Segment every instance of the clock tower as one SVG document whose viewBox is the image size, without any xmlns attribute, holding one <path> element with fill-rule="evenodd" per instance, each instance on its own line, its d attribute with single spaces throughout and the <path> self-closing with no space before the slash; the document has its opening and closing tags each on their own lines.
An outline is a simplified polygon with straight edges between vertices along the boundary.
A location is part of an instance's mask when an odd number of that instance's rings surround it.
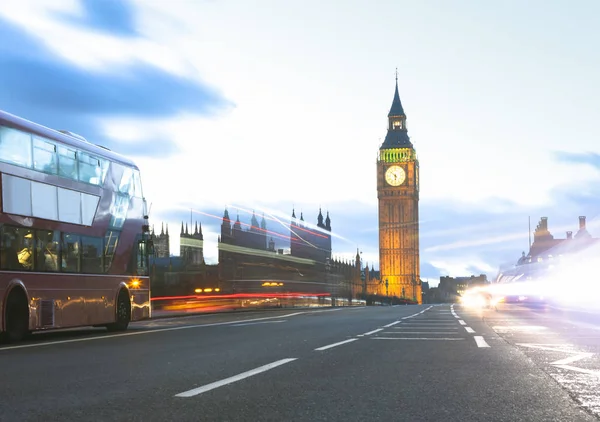
<svg viewBox="0 0 600 422">
<path fill-rule="evenodd" d="M 377 179 L 379 230 L 379 260 L 381 281 L 387 295 L 407 298 L 422 304 L 419 251 L 419 214 L 418 210 L 419 192 L 419 165 L 416 153 L 408 135 L 406 125 L 406 117 L 399 97 L 397 76 L 393 102 L 388 115 L 388 125 L 387 134 L 379 150 L 377 165 Z"/>
</svg>

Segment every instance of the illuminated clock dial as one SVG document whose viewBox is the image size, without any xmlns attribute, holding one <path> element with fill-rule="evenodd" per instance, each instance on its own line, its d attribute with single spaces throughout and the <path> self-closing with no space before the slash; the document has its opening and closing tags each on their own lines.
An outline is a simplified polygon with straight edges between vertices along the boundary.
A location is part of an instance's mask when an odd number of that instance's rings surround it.
<svg viewBox="0 0 600 422">
<path fill-rule="evenodd" d="M 406 178 L 406 174 L 403 168 L 399 166 L 395 165 L 389 167 L 386 171 L 385 175 L 385 179 L 388 184 L 392 186 L 400 186 L 404 182 Z"/>
</svg>

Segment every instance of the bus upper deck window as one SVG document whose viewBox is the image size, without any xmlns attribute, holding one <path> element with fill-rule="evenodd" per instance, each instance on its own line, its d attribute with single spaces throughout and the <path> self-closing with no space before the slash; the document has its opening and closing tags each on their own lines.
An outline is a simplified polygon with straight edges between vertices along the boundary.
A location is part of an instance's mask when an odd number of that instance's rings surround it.
<svg viewBox="0 0 600 422">
<path fill-rule="evenodd" d="M 133 170 L 133 175 L 134 195 L 137 197 L 143 198 L 141 179 L 139 170 Z"/>
<path fill-rule="evenodd" d="M 51 174 L 57 174 L 58 167 L 57 160 L 56 145 L 42 138 L 34 136 L 33 141 L 33 165 L 34 169 Z"/>
<path fill-rule="evenodd" d="M 88 183 L 96 185 L 100 185 L 102 182 L 102 171 L 99 159 L 85 153 L 80 152 L 77 154 L 77 158 L 79 170 L 79 180 Z"/>
<path fill-rule="evenodd" d="M 32 167 L 32 150 L 31 135 L 25 132 L 2 126 L 0 126 L 0 159 L 6 162 L 30 168 Z"/>
<path fill-rule="evenodd" d="M 122 193 L 126 194 L 133 197 L 134 191 L 133 169 L 127 167 L 124 168 L 122 177 L 120 182 L 118 191 Z"/>
<path fill-rule="evenodd" d="M 108 160 L 100 158 L 99 160 L 100 164 L 101 172 L 101 179 L 100 183 L 103 184 L 104 184 L 104 182 L 108 173 L 110 163 Z"/>
<path fill-rule="evenodd" d="M 76 156 L 76 151 L 65 147 L 60 146 L 58 147 L 59 163 L 59 175 L 65 177 L 77 180 L 78 176 Z"/>
</svg>

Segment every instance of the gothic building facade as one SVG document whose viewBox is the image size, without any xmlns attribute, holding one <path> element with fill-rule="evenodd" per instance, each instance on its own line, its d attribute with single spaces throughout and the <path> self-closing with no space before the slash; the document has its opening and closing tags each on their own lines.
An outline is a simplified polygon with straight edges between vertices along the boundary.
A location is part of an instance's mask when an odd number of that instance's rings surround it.
<svg viewBox="0 0 600 422">
<path fill-rule="evenodd" d="M 366 291 L 366 287 L 362 281 L 360 257 L 356 260 L 345 260 L 332 257 L 331 219 L 328 212 L 324 215 L 320 209 L 314 225 L 305 221 L 303 212 L 298 219 L 293 209 L 289 227 L 289 235 L 269 230 L 266 219 L 263 215 L 259 224 L 254 212 L 249 224 L 240 221 L 239 214 L 233 224 L 228 210 L 224 210 L 221 226 L 221 234 L 218 240 L 220 280 L 232 282 L 231 288 L 239 292 L 244 286 L 251 286 L 253 281 L 262 280 L 285 280 L 287 288 L 294 290 L 303 289 L 313 292 L 332 292 L 335 296 L 351 298 Z"/>
<path fill-rule="evenodd" d="M 196 288 L 218 288 L 221 293 L 250 293 L 265 292 L 263 282 L 277 280 L 283 284 L 277 286 L 281 292 L 325 293 L 333 298 L 355 299 L 380 294 L 381 286 L 378 275 L 372 268 L 363 267 L 358 249 L 354 259 L 340 259 L 332 256 L 332 227 L 329 212 L 324 215 L 320 209 L 314 225 L 305 221 L 303 212 L 298 219 L 294 209 L 287 230 L 270 231 L 264 214 L 259 220 L 254 212 L 249 223 L 241 221 L 239 215 L 232 221 L 227 208 L 222 217 L 220 235 L 218 239 L 218 265 L 205 265 L 203 253 L 203 236 L 201 223 L 197 223 L 192 227 L 182 222 L 180 236 L 180 257 L 171 257 L 169 251 L 169 231 L 161 228 L 161 234 L 152 233 L 155 244 L 152 272 L 155 276 L 153 283 L 161 294 L 190 294 Z M 283 223 L 278 219 L 278 228 Z"/>
<path fill-rule="evenodd" d="M 168 224 L 166 226 L 166 231 L 164 223 L 161 226 L 161 231 L 158 235 L 152 227 L 151 238 L 153 240 L 154 248 L 154 258 L 166 258 L 170 257 L 170 242 Z"/>
<path fill-rule="evenodd" d="M 187 265 L 199 265 L 204 264 L 203 247 L 203 236 L 201 223 L 196 222 L 192 233 L 190 225 L 189 232 L 187 223 L 181 225 L 180 240 L 180 256 Z"/>
<path fill-rule="evenodd" d="M 328 211 L 325 220 L 320 208 L 319 211 L 316 228 L 311 228 L 305 224 L 302 211 L 298 220 L 293 209 L 290 227 L 290 252 L 292 256 L 310 259 L 323 263 L 331 259 L 332 248 L 331 245 L 331 221 Z"/>
<path fill-rule="evenodd" d="M 260 225 L 254 211 L 252 215 L 250 225 L 246 228 L 243 227 L 238 214 L 235 221 L 232 226 L 228 210 L 225 209 L 221 226 L 221 233 L 219 239 L 219 243 L 229 244 L 241 247 L 256 249 L 261 250 L 265 250 L 271 245 L 267 243 L 267 238 L 266 221 L 263 214 Z"/>
</svg>

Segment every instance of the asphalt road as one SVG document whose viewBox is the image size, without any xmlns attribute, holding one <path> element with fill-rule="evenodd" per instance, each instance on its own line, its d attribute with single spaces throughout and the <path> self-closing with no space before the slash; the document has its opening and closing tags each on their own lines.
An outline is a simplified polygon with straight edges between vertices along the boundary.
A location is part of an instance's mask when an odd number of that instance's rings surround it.
<svg viewBox="0 0 600 422">
<path fill-rule="evenodd" d="M 598 346 L 600 337 L 595 324 L 580 320 L 575 330 L 560 310 L 533 310 L 512 305 L 497 311 L 478 312 L 451 305 L 294 310 L 208 315 L 135 323 L 125 334 L 108 334 L 101 330 L 83 330 L 37 335 L 30 342 L 0 348 L 0 421 L 376 421 L 594 421 L 600 403 Z"/>
</svg>

